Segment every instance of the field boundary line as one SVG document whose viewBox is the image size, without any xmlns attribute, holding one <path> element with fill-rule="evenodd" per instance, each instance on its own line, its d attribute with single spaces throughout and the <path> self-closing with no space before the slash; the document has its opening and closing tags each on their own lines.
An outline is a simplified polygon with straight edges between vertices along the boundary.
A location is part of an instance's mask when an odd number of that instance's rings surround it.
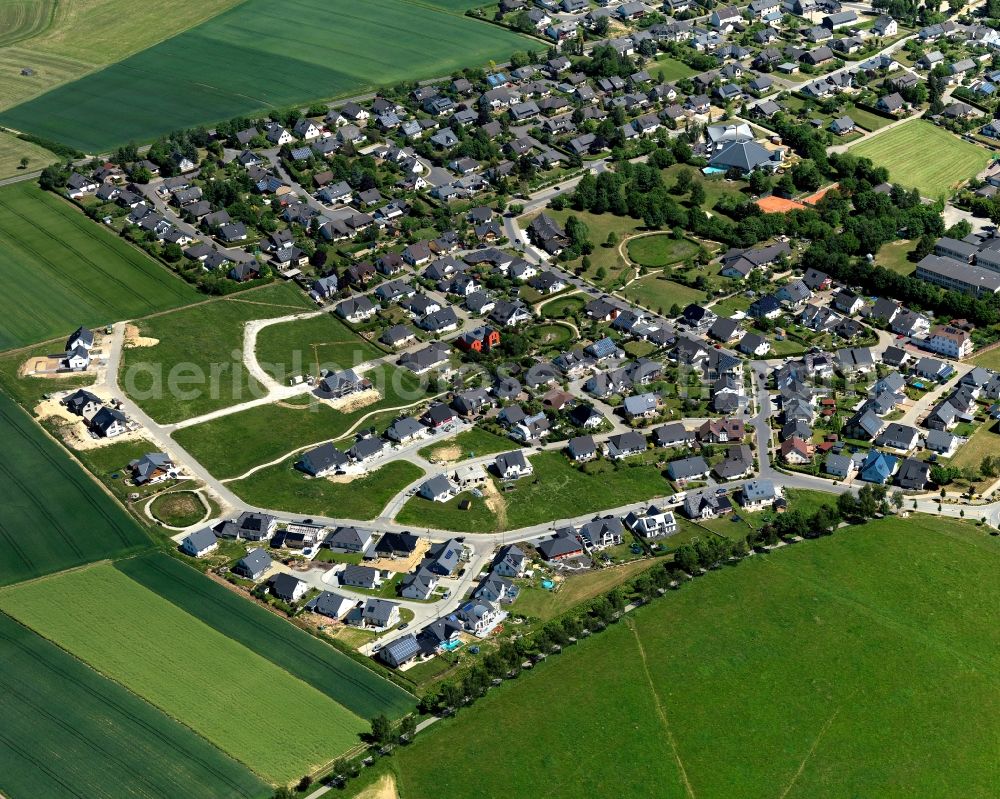
<svg viewBox="0 0 1000 799">
<path fill-rule="evenodd" d="M 789 793 L 814 753 L 821 740 L 839 714 L 844 705 L 839 705 L 820 729 L 813 742 L 785 790 L 781 793 L 779 799 L 784 799 Z"/>
<path fill-rule="evenodd" d="M 680 756 L 676 741 L 670 726 L 669 721 L 660 699 L 651 675 L 645 650 L 640 637 L 632 620 L 628 618 L 625 623 L 634 636 L 640 656 L 646 679 L 652 694 L 657 714 L 660 718 L 667 736 L 675 760 L 680 771 L 680 775 L 688 795 L 693 799 L 695 794 Z"/>
</svg>

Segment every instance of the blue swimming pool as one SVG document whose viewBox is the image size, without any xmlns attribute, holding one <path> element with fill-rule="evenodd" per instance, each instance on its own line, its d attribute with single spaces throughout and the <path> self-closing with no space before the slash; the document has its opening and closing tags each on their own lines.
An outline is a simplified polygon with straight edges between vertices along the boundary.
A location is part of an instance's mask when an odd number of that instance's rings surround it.
<svg viewBox="0 0 1000 799">
<path fill-rule="evenodd" d="M 441 644 L 442 649 L 449 652 L 453 651 L 461 646 L 463 643 L 459 640 L 450 640 Z"/>
<path fill-rule="evenodd" d="M 553 580 L 546 579 L 541 582 L 542 587 L 547 590 L 551 590 L 555 584 Z"/>
<path fill-rule="evenodd" d="M 718 167 L 707 166 L 702 169 L 703 174 L 712 175 L 725 174 L 726 170 Z"/>
</svg>

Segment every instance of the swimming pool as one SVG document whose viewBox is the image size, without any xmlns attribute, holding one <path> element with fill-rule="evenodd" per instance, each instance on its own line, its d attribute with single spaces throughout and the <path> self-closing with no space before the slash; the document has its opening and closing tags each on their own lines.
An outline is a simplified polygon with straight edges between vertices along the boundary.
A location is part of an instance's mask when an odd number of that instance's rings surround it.
<svg viewBox="0 0 1000 799">
<path fill-rule="evenodd" d="M 702 169 L 703 174 L 708 175 L 712 175 L 725 174 L 726 170 L 718 167 L 707 166 Z"/>
<path fill-rule="evenodd" d="M 448 652 L 451 652 L 463 645 L 460 640 L 450 640 L 445 642 L 440 645 L 441 649 L 442 649 Z"/>
<path fill-rule="evenodd" d="M 546 579 L 541 582 L 541 587 L 547 590 L 552 590 L 555 584 L 553 580 Z"/>
</svg>

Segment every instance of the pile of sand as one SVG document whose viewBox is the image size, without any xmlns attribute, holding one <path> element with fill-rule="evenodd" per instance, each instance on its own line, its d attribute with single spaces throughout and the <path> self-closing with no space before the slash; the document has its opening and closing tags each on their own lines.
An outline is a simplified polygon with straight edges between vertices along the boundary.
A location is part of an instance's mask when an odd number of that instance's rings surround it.
<svg viewBox="0 0 1000 799">
<path fill-rule="evenodd" d="M 349 413 L 379 401 L 382 397 L 377 389 L 373 388 L 365 391 L 359 392 L 340 399 L 327 400 L 331 407 L 345 413 Z"/>
<path fill-rule="evenodd" d="M 430 460 L 436 462 L 448 463 L 458 461 L 462 455 L 462 449 L 457 445 L 452 444 L 436 448 L 430 454 Z"/>
<path fill-rule="evenodd" d="M 394 776 L 389 773 L 380 778 L 378 782 L 355 795 L 355 799 L 399 799 L 399 795 L 396 786 Z"/>
<path fill-rule="evenodd" d="M 481 488 L 486 506 L 496 516 L 496 530 L 506 530 L 508 522 L 507 515 L 507 504 L 505 499 L 498 489 L 493 481 L 488 479 Z"/>
<path fill-rule="evenodd" d="M 142 336 L 137 326 L 129 324 L 125 326 L 124 341 L 124 347 L 131 348 L 152 347 L 159 344 L 159 340 L 155 338 Z"/>
</svg>

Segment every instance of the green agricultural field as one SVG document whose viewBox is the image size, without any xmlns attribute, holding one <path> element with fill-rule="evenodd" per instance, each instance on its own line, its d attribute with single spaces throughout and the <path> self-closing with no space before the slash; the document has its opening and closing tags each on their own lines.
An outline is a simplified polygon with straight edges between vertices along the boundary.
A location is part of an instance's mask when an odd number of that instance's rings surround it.
<svg viewBox="0 0 1000 799">
<path fill-rule="evenodd" d="M 285 783 L 320 766 L 354 745 L 368 724 L 307 683 L 195 618 L 109 565 L 98 565 L 6 589 L 0 596 L 1 609 L 188 726 L 267 779 Z"/>
<path fill-rule="evenodd" d="M 317 689 L 366 720 L 382 712 L 393 718 L 412 710 L 414 700 L 409 694 L 336 649 L 203 575 L 196 570 L 167 555 L 156 553 L 120 561 L 115 566 L 122 572 L 190 614 Z"/>
<path fill-rule="evenodd" d="M 445 503 L 432 502 L 416 495 L 406 503 L 396 518 L 399 523 L 465 532 L 491 532 L 496 530 L 515 529 L 545 522 L 552 522 L 673 493 L 669 485 L 656 467 L 648 464 L 615 467 L 605 460 L 590 464 L 593 473 L 588 474 L 573 466 L 562 452 L 544 452 L 529 457 L 535 475 L 514 481 L 512 490 L 497 499 L 501 507 L 499 512 L 491 512 L 481 499 L 474 498 L 471 510 L 461 510 L 458 503 L 470 497 L 465 493 Z"/>
<path fill-rule="evenodd" d="M 166 269 L 80 213 L 73 206 L 26 181 L 0 189 L 0 270 L 5 278 L 5 290 L 0 301 L 0 314 L 5 322 L 0 327 L 0 350 L 67 334 L 79 324 L 94 325 L 130 318 L 190 303 L 200 298 L 196 291 Z"/>
<path fill-rule="evenodd" d="M 262 388 L 245 370 L 242 353 L 245 323 L 252 320 L 285 316 L 309 307 L 309 300 L 291 284 L 276 284 L 144 320 L 138 324 L 141 335 L 159 340 L 155 346 L 127 349 L 123 352 L 120 379 L 124 390 L 148 413 L 159 422 L 174 422 L 200 415 L 261 396 Z M 177 390 L 170 390 L 171 381 Z"/>
<path fill-rule="evenodd" d="M 300 405 L 283 402 L 258 406 L 175 431 L 174 438 L 218 478 L 232 478 L 243 474 L 253 467 L 276 460 L 296 449 L 325 441 L 342 439 L 363 418 L 363 427 L 375 426 L 380 431 L 388 426 L 399 412 L 393 409 L 417 402 L 425 396 L 419 378 L 406 370 L 390 366 L 382 366 L 366 374 L 382 393 L 382 400 L 347 413 L 336 410 L 315 399 Z M 233 440 L 242 442 L 240 447 L 232 447 Z"/>
<path fill-rule="evenodd" d="M 228 487 L 242 499 L 259 507 L 304 514 L 361 520 L 374 520 L 395 495 L 421 476 L 422 470 L 414 464 L 401 460 L 390 461 L 375 471 L 348 482 L 309 478 L 295 467 L 295 459 L 262 469 L 244 479 L 229 483 Z"/>
<path fill-rule="evenodd" d="M 948 195 L 983 169 L 991 159 L 991 153 L 986 149 L 962 140 L 955 135 L 925 120 L 911 120 L 893 129 L 869 139 L 864 139 L 848 150 L 853 155 L 871 158 L 876 165 L 887 167 L 891 180 L 907 187 L 916 187 L 923 196 L 933 198 Z"/>
<path fill-rule="evenodd" d="M 5 394 L 0 394 L 0 441 L 5 442 L 0 458 L 0 507 L 4 508 L 0 522 L 0 586 L 121 554 L 137 551 L 150 545 L 149 539 L 130 516 L 105 494 L 98 485 L 49 438 Z"/>
<path fill-rule="evenodd" d="M 457 69 L 494 60 L 502 63 L 513 51 L 537 48 L 538 42 L 474 19 L 409 0 L 285 0 L 247 0 L 209 20 L 70 84 L 63 85 L 0 115 L 0 123 L 95 152 L 132 140 L 145 141 L 169 131 L 279 107 L 307 103 L 318 98 L 354 95 L 388 84 L 446 75 Z"/>
<path fill-rule="evenodd" d="M 385 355 L 377 347 L 358 335 L 333 314 L 325 313 L 316 317 L 268 326 L 258 332 L 256 352 L 258 360 L 262 367 L 277 380 L 284 382 L 291 376 L 309 374 L 318 375 L 321 369 L 339 371 Z"/>
<path fill-rule="evenodd" d="M 153 0 L 138 6 L 131 0 L 1 0 L 0 10 L 0 108 L 6 108 L 155 44 L 207 19 L 235 4 L 239 0 L 210 0 L 206 2 Z M 20 72 L 25 68 L 32 70 L 27 76 Z"/>
<path fill-rule="evenodd" d="M 43 168 L 56 162 L 59 158 L 51 152 L 35 144 L 22 140 L 11 134 L 0 132 L 0 178 L 6 178 Z M 29 162 L 25 170 L 21 170 L 21 162 L 22 158 L 27 158 Z"/>
<path fill-rule="evenodd" d="M 460 461 L 475 457 L 479 457 L 490 454 L 508 451 L 517 447 L 516 443 L 509 439 L 501 437 L 479 427 L 474 427 L 451 438 L 438 441 L 419 450 L 419 455 L 427 459 L 436 459 L 438 453 L 443 451 L 447 453 L 449 461 Z M 456 446 L 459 451 L 457 457 L 453 456 Z"/>
<path fill-rule="evenodd" d="M 496 690 L 454 719 L 436 724 L 380 767 L 394 771 L 400 795 L 412 799 L 459 795 L 473 783 L 482 799 L 516 796 L 575 797 L 776 797 L 820 799 L 849 796 L 989 799 L 997 794 L 996 742 L 1000 737 L 996 672 L 1000 664 L 1000 630 L 995 623 L 1000 557 L 996 540 L 969 523 L 921 517 L 870 523 L 723 568 L 631 614 L 629 618 Z M 581 740 L 609 741 L 599 757 L 580 757 Z M 504 719 L 504 735 L 495 733 L 499 717 Z"/>
<path fill-rule="evenodd" d="M 56 0 L 0 0 L 0 46 L 5 46 L 23 39 L 27 39 L 37 35 L 49 27 L 57 5 Z"/>
<path fill-rule="evenodd" d="M 271 791 L 245 768 L 192 731 L 7 616 L 0 613 L 0 687 L 5 701 L 0 702 L 0 792 L 11 799 L 72 799 L 84 796 L 94 799 L 118 799 L 125 796 L 153 799 L 264 799 Z"/>
<path fill-rule="evenodd" d="M 652 274 L 638 279 L 628 285 L 622 292 L 627 298 L 655 311 L 661 309 L 666 313 L 672 305 L 677 304 L 683 307 L 692 302 L 703 302 L 706 292 L 695 289 L 676 282 L 658 274 Z"/>
<path fill-rule="evenodd" d="M 627 250 L 630 260 L 640 265 L 655 268 L 662 267 L 683 261 L 696 255 L 699 249 L 696 243 L 687 239 L 677 239 L 668 234 L 662 234 L 633 238 L 627 244 Z"/>
</svg>

